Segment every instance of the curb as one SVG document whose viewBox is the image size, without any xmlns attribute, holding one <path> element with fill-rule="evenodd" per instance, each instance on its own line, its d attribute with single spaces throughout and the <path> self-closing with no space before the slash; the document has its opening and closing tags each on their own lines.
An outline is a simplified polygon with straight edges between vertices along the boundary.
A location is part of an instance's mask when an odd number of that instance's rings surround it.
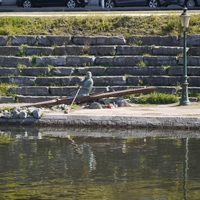
<svg viewBox="0 0 200 200">
<path fill-rule="evenodd" d="M 68 115 L 59 113 L 58 115 L 53 115 L 48 114 L 39 119 L 30 118 L 24 119 L 8 119 L 0 118 L 0 125 L 7 126 L 7 125 L 22 126 L 46 127 L 82 127 L 115 128 L 121 128 L 130 129 L 134 128 L 139 129 L 141 128 L 154 129 L 189 130 L 200 130 L 200 117 L 151 117 L 129 116 L 99 116 L 77 115 Z"/>
</svg>

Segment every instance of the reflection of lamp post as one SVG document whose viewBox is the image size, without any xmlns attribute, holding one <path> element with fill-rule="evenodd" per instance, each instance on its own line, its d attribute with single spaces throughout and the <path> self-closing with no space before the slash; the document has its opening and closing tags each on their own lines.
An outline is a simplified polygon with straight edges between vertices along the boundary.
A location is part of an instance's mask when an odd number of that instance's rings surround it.
<svg viewBox="0 0 200 200">
<path fill-rule="evenodd" d="M 187 200 L 187 183 L 188 173 L 187 173 L 189 168 L 188 167 L 188 161 L 189 157 L 188 156 L 189 151 L 188 144 L 189 146 L 189 141 L 188 136 L 185 141 L 185 150 L 186 148 L 185 154 L 184 169 L 184 175 L 183 180 L 184 184 L 183 186 L 184 196 L 184 200 Z"/>
<path fill-rule="evenodd" d="M 187 29 L 189 25 L 190 16 L 187 13 L 187 7 L 184 7 L 183 12 L 180 16 L 181 20 L 181 25 L 183 28 L 184 37 L 184 41 L 183 44 L 184 42 L 183 48 L 184 46 L 183 53 L 183 74 L 182 91 L 182 96 L 180 101 L 180 105 L 187 105 L 191 102 L 189 102 L 188 94 L 188 90 L 187 73 L 187 57 L 186 53 L 187 37 Z"/>
</svg>

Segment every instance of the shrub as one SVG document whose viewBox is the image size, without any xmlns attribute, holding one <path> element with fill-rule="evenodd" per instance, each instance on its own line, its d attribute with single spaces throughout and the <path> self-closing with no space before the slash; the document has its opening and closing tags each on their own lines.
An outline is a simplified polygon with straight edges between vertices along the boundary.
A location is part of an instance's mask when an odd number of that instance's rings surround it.
<svg viewBox="0 0 200 200">
<path fill-rule="evenodd" d="M 155 93 L 151 93 L 146 95 L 142 95 L 139 97 L 134 99 L 134 103 L 141 104 L 169 104 L 178 102 L 178 97 L 176 95 L 163 93 L 153 92 Z"/>
</svg>

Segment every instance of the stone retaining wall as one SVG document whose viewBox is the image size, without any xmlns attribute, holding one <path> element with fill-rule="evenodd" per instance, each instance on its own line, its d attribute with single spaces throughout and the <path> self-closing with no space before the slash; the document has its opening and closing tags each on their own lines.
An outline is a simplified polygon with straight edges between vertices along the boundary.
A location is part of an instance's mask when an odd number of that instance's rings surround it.
<svg viewBox="0 0 200 200">
<path fill-rule="evenodd" d="M 150 86 L 157 86 L 159 92 L 176 93 L 180 87 L 182 82 L 183 64 L 183 38 L 175 36 L 133 36 L 126 39 L 122 36 L 118 37 L 98 36 L 94 37 L 86 36 L 46 36 L 38 35 L 34 36 L 29 35 L 25 36 L 0 36 L 0 83 L 11 83 L 16 84 L 16 87 L 10 87 L 9 92 L 15 96 L 14 101 L 23 102 L 33 102 L 40 100 L 55 98 L 55 96 L 64 96 L 70 94 L 71 88 L 76 89 L 77 85 L 81 85 L 87 71 L 92 71 L 94 82 L 94 91 L 97 92 L 105 91 L 107 85 L 112 85 L 115 90 Z M 200 35 L 192 35 L 188 37 L 187 51 L 188 55 L 188 73 L 189 91 L 199 92 L 200 78 L 199 80 L 200 70 Z M 0 102 L 9 101 L 13 101 L 13 98 L 0 97 Z"/>
<path fill-rule="evenodd" d="M 0 125 L 3 126 L 9 125 L 22 126 L 47 127 L 61 128 L 62 127 L 80 127 L 78 128 L 85 127 L 98 127 L 99 129 L 104 128 L 123 128 L 130 129 L 134 128 L 135 129 L 140 128 L 150 129 L 171 130 L 199 130 L 200 118 L 196 117 L 149 117 L 117 116 L 90 116 L 72 115 L 60 114 L 58 115 L 44 115 L 41 119 L 27 118 L 23 120 L 19 119 L 6 119 L 0 118 Z"/>
</svg>

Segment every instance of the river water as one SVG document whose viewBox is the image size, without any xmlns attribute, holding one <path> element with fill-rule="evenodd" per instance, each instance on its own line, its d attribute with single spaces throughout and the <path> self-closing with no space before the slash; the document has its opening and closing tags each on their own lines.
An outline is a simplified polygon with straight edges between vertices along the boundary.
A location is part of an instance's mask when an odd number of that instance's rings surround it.
<svg viewBox="0 0 200 200">
<path fill-rule="evenodd" d="M 31 129 L 10 127 L 5 129 L 1 127 L 0 140 L 0 200 L 18 199 L 22 200 L 24 199 L 37 200 L 41 199 L 50 200 L 135 200 L 191 200 L 200 199 L 200 135 L 198 132 L 141 130 L 114 130 L 66 129 Z"/>
</svg>

